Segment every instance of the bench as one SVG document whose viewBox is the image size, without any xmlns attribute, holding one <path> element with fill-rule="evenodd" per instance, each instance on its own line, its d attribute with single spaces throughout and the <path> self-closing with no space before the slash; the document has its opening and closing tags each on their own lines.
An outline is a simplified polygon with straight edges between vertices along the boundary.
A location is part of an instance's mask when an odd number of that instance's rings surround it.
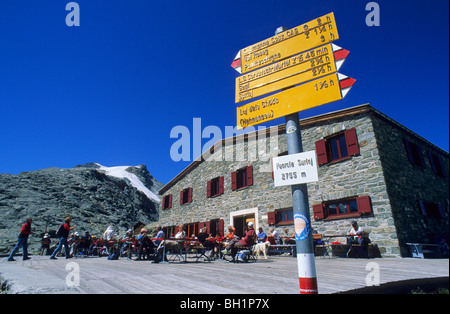
<svg viewBox="0 0 450 314">
<path fill-rule="evenodd" d="M 269 255 L 274 254 L 284 253 L 288 253 L 294 257 L 296 257 L 296 245 L 294 244 L 274 244 L 269 247 Z"/>
<path fill-rule="evenodd" d="M 413 258 L 425 258 L 425 254 L 430 254 L 426 256 L 429 257 L 440 257 L 439 246 L 438 244 L 418 243 L 405 243 L 410 247 L 410 251 L 411 253 Z"/>
</svg>

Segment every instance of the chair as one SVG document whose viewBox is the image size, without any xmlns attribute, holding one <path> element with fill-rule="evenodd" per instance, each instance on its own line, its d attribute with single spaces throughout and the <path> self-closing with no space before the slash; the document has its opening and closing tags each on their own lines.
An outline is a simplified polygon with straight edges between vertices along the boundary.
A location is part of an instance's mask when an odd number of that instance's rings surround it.
<svg viewBox="0 0 450 314">
<path fill-rule="evenodd" d="M 328 256 L 330 256 L 329 249 L 328 251 L 328 246 L 324 243 L 323 236 L 322 234 L 313 234 L 313 241 L 314 251 L 315 255 Z M 322 254 L 318 254 L 320 253 L 315 251 L 323 251 L 324 248 L 325 250 L 326 251 Z"/>
<path fill-rule="evenodd" d="M 212 254 L 214 249 L 213 245 L 212 247 L 207 247 L 201 244 L 202 243 L 197 243 L 196 245 L 188 247 L 190 252 L 195 254 L 194 257 L 198 263 L 201 258 L 204 258 L 204 261 L 209 262 L 210 262 L 215 259 L 212 256 Z M 207 253 L 210 252 L 209 254 Z"/>
<path fill-rule="evenodd" d="M 350 254 L 350 253 L 354 253 L 354 258 L 362 257 L 363 258 L 368 258 L 369 256 L 368 251 L 369 243 L 371 242 L 369 238 L 369 233 L 364 231 L 361 235 L 361 241 L 358 241 L 358 243 L 349 243 L 349 249 L 346 255 L 348 258 Z"/>
<path fill-rule="evenodd" d="M 243 251 L 249 251 L 248 254 L 248 261 L 252 261 L 256 262 L 257 260 L 257 259 L 254 253 L 253 247 L 256 245 L 257 241 L 257 236 L 255 231 L 253 238 L 252 239 L 252 244 L 249 246 L 238 245 L 236 248 L 237 248 L 237 254 L 241 253 Z M 232 257 L 233 259 L 235 258 L 233 257 Z M 235 262 L 237 261 L 235 260 L 234 260 Z M 245 260 L 244 262 L 246 262 Z"/>
<path fill-rule="evenodd" d="M 78 243 L 78 245 L 76 249 L 76 254 L 74 251 L 74 256 L 77 257 L 87 257 L 92 253 L 89 251 L 90 245 L 92 243 L 85 238 L 81 238 Z"/>
<path fill-rule="evenodd" d="M 277 244 L 274 238 L 274 236 L 268 236 L 267 239 L 272 246 Z"/>
</svg>

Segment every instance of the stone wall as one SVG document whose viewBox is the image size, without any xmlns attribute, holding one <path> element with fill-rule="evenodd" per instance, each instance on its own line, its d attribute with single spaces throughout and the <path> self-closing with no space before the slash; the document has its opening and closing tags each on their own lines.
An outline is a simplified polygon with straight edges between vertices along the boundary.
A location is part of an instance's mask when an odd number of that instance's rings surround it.
<svg viewBox="0 0 450 314">
<path fill-rule="evenodd" d="M 301 122 L 303 146 L 304 151 L 315 150 L 315 142 L 321 139 L 348 129 L 355 128 L 359 144 L 360 154 L 339 162 L 319 166 L 319 182 L 308 184 L 308 195 L 311 214 L 312 228 L 323 234 L 345 234 L 351 229 L 350 222 L 356 219 L 362 228 L 370 233 L 370 238 L 379 248 L 383 256 L 400 256 L 399 238 L 412 231 L 400 228 L 401 235 L 397 236 L 397 229 L 401 226 L 407 225 L 409 217 L 403 217 L 395 211 L 400 209 L 391 205 L 390 198 L 386 184 L 386 175 L 390 183 L 392 177 L 398 177 L 395 173 L 385 174 L 402 165 L 395 162 L 390 163 L 389 156 L 385 153 L 390 140 L 384 137 L 384 132 L 398 132 L 386 129 L 386 123 L 372 115 L 372 107 L 366 106 L 364 112 L 358 111 L 353 114 L 330 116 L 326 119 L 308 119 Z M 267 232 L 269 227 L 266 213 L 286 208 L 292 208 L 291 187 L 274 187 L 270 167 L 270 157 L 278 155 L 287 151 L 286 139 L 284 128 L 280 127 L 277 134 L 272 134 L 272 142 L 268 139 L 259 139 L 255 150 L 255 141 L 250 141 L 250 145 L 239 140 L 234 145 L 223 148 L 221 152 L 216 152 L 210 157 L 216 161 L 205 161 L 193 164 L 191 169 L 180 179 L 170 183 L 170 188 L 163 193 L 173 195 L 172 208 L 160 211 L 160 223 L 164 226 L 170 226 L 182 223 L 202 222 L 217 219 L 223 219 L 226 227 L 230 222 L 230 214 L 247 209 L 257 208 L 256 227 L 261 227 Z M 372 215 L 342 219 L 315 221 L 312 214 L 312 206 L 321 202 L 359 196 L 371 196 Z M 231 191 L 231 172 L 249 165 L 253 166 L 254 185 L 235 191 Z M 210 198 L 206 197 L 207 181 L 219 176 L 224 176 L 224 194 Z M 179 205 L 179 191 L 189 187 L 193 188 L 192 203 Z M 293 225 L 275 225 L 280 235 L 292 235 Z M 255 151 L 259 153 L 265 149 L 269 153 L 265 158 L 255 158 Z M 430 185 L 425 178 L 419 185 Z M 387 169 L 383 172 L 383 164 L 387 161 Z M 380 145 L 385 145 L 386 149 L 380 149 Z M 404 151 L 397 154 L 406 155 Z M 391 194 L 398 192 L 392 189 Z"/>
<path fill-rule="evenodd" d="M 308 185 L 310 206 L 325 201 L 336 200 L 349 197 L 370 196 L 372 204 L 373 215 L 358 218 L 342 219 L 327 221 L 313 221 L 313 227 L 321 234 L 346 234 L 351 228 L 350 224 L 354 219 L 366 231 L 370 233 L 370 240 L 377 245 L 384 256 L 398 255 L 398 242 L 395 238 L 395 228 L 392 215 L 382 167 L 378 151 L 378 147 L 370 114 L 364 114 L 351 117 L 342 118 L 317 125 L 310 128 L 312 142 L 334 134 L 342 130 L 355 128 L 357 135 L 361 154 L 344 161 L 319 167 L 319 182 Z M 305 147 L 305 151 L 315 149 L 314 147 Z"/>
<path fill-rule="evenodd" d="M 379 144 L 379 151 L 385 175 L 394 220 L 393 224 L 397 230 L 396 234 L 400 245 L 402 256 L 410 256 L 409 247 L 405 244 L 409 242 L 432 243 L 436 235 L 448 240 L 449 236 L 449 212 L 448 208 L 449 196 L 449 161 L 448 154 L 412 132 L 386 117 L 376 116 L 373 120 L 376 132 L 376 137 Z M 404 142 L 404 138 L 418 145 L 422 151 L 425 168 L 414 165 L 408 159 Z M 444 218 L 425 217 L 421 212 L 417 200 L 426 200 L 443 206 Z M 427 151 L 434 152 L 443 162 L 447 177 L 441 177 L 433 173 Z"/>
<path fill-rule="evenodd" d="M 274 187 L 270 170 L 270 155 L 275 156 L 280 152 L 279 146 L 283 147 L 283 139 L 275 137 L 279 147 L 273 147 L 275 149 L 262 160 L 254 160 L 254 154 L 255 150 L 251 149 L 249 161 L 248 141 L 227 145 L 220 150 L 211 155 L 211 161 L 203 161 L 170 188 L 164 195 L 173 194 L 172 208 L 160 211 L 160 223 L 164 226 L 169 226 L 181 223 L 189 223 L 202 222 L 217 219 L 224 219 L 225 225 L 229 224 L 230 213 L 249 208 L 258 208 L 263 215 L 270 209 L 288 207 L 292 207 L 292 201 L 288 196 L 288 189 Z M 239 190 L 231 191 L 231 173 L 241 168 L 253 164 L 253 185 Z M 220 176 L 224 176 L 224 194 L 207 199 L 207 181 Z M 193 187 L 192 202 L 184 205 L 179 205 L 179 191 L 189 187 Z M 261 151 L 264 146 L 270 147 L 270 138 L 258 140 L 258 147 Z M 257 226 L 265 226 L 261 214 L 261 218 L 256 222 Z M 255 142 L 251 141 L 252 148 Z"/>
</svg>

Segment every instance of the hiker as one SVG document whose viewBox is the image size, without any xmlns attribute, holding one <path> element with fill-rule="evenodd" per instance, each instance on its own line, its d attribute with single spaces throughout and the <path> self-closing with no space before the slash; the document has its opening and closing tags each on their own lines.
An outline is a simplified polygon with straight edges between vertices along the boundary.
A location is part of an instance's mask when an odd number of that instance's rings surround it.
<svg viewBox="0 0 450 314">
<path fill-rule="evenodd" d="M 23 261 L 31 259 L 28 255 L 27 245 L 28 237 L 31 233 L 32 235 L 31 228 L 32 218 L 27 218 L 26 223 L 22 226 L 20 234 L 19 234 L 16 246 L 13 249 L 8 259 L 8 261 L 15 261 L 14 256 L 14 255 L 19 248 L 22 247 L 22 251 Z"/>
<path fill-rule="evenodd" d="M 66 259 L 70 258 L 70 253 L 68 244 L 67 239 L 71 230 L 72 230 L 77 227 L 76 226 L 70 227 L 70 224 L 72 219 L 70 216 L 65 218 L 65 222 L 63 226 L 62 224 L 57 231 L 57 235 L 58 237 L 59 235 L 60 239 L 58 246 L 54 251 L 51 256 L 50 259 L 57 259 L 56 255 L 62 248 L 64 245 Z"/>
</svg>

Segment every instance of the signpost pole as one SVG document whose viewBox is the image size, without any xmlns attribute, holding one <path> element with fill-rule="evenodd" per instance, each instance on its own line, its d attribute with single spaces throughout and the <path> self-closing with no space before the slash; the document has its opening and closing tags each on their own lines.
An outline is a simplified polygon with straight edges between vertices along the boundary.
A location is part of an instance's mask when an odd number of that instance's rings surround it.
<svg viewBox="0 0 450 314">
<path fill-rule="evenodd" d="M 307 184 L 292 185 L 292 195 L 295 233 L 296 237 L 296 245 L 298 269 L 299 278 L 300 294 L 316 294 L 318 293 L 313 243 L 310 216 L 308 197 Z M 286 131 L 286 135 L 288 151 L 288 155 L 302 153 L 303 151 L 299 116 L 298 112 L 285 116 Z M 276 35 L 284 31 L 285 27 L 278 27 L 275 33 Z"/>
<path fill-rule="evenodd" d="M 294 221 L 295 226 L 297 258 L 300 290 L 301 294 L 318 294 L 315 261 L 309 208 L 307 184 L 292 185 L 292 194 Z M 298 112 L 285 117 L 286 125 L 286 134 L 288 150 L 289 155 L 303 152 L 302 143 L 301 132 Z"/>
</svg>

